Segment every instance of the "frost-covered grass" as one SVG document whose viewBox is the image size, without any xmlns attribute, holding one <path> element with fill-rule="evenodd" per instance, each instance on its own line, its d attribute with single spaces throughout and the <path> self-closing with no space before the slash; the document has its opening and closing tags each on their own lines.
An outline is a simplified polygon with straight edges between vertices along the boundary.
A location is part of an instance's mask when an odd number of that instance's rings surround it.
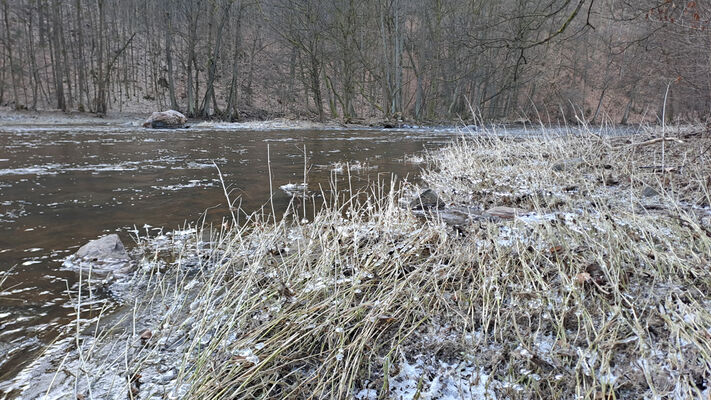
<svg viewBox="0 0 711 400">
<path fill-rule="evenodd" d="M 309 223 L 292 214 L 276 224 L 266 217 L 254 217 L 246 226 L 189 232 L 140 241 L 143 257 L 136 273 L 110 286 L 129 310 L 106 321 L 95 323 L 65 346 L 69 355 L 51 369 L 42 389 L 51 398 L 80 394 L 85 398 L 196 399 L 268 398 L 446 399 L 515 398 L 700 398 L 707 396 L 711 366 L 711 231 L 709 203 L 710 140 L 703 137 L 665 144 L 665 170 L 660 170 L 660 143 L 641 145 L 642 137 L 607 138 L 594 135 L 507 138 L 488 131 L 429 155 L 423 180 L 450 206 L 515 206 L 531 212 L 508 221 L 474 217 L 469 224 L 453 228 L 435 217 L 419 218 L 402 205 L 401 197 L 418 189 L 410 186 L 385 192 L 379 184 L 370 193 L 334 200 Z"/>
</svg>

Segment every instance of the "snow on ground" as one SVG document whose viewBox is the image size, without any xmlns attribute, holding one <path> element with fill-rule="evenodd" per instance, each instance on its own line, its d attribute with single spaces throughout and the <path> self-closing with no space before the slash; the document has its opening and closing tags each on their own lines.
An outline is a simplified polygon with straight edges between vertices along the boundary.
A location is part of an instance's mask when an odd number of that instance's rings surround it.
<svg viewBox="0 0 711 400">
<path fill-rule="evenodd" d="M 496 399 L 496 395 L 489 387 L 490 383 L 488 375 L 484 373 L 482 369 L 469 362 L 449 363 L 423 355 L 414 356 L 410 363 L 403 354 L 399 367 L 399 373 L 395 376 L 389 378 L 390 388 L 389 398 L 403 400 L 418 398 L 425 400 L 435 399 L 444 400 L 475 399 Z M 373 395 L 369 390 L 366 395 Z"/>
</svg>

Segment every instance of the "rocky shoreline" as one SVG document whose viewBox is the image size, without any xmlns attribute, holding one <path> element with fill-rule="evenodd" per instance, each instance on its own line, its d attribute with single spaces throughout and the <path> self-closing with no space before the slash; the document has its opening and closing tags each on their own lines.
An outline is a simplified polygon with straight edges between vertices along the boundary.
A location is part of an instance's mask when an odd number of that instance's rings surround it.
<svg viewBox="0 0 711 400">
<path fill-rule="evenodd" d="M 265 115 L 238 121 L 224 121 L 220 120 L 192 118 L 181 123 L 199 127 L 222 126 L 230 126 L 236 129 L 335 129 L 349 128 L 418 129 L 441 126 L 452 127 L 460 127 L 461 121 L 418 122 L 381 119 L 360 119 L 346 122 L 339 120 L 328 120 L 321 122 L 315 120 Z M 7 109 L 0 109 L 0 120 L 16 124 L 81 124 L 88 123 L 95 124 L 99 121 L 110 123 L 128 123 L 134 126 L 142 126 L 151 113 L 144 112 L 112 112 L 106 115 L 99 115 L 83 112 L 64 112 L 53 110 L 29 111 L 19 111 Z M 475 129 L 475 125 L 471 125 L 467 129 Z"/>
<path fill-rule="evenodd" d="M 460 119 L 451 120 L 416 121 L 412 120 L 375 118 L 359 118 L 346 121 L 338 119 L 321 121 L 295 116 L 283 116 L 267 113 L 256 113 L 238 121 L 225 121 L 217 119 L 211 119 L 191 118 L 181 124 L 185 126 L 202 128 L 209 127 L 229 127 L 237 130 L 292 129 L 373 129 L 396 130 L 453 129 L 465 132 L 474 132 L 482 129 L 478 121 L 472 120 L 464 122 Z M 150 112 L 127 111 L 117 111 L 102 115 L 84 112 L 63 112 L 55 110 L 21 111 L 4 108 L 0 108 L 0 121 L 16 124 L 95 124 L 100 121 L 105 123 L 128 124 L 132 126 L 142 126 L 150 116 Z M 518 120 L 498 121 L 494 125 L 515 128 L 533 126 L 530 121 Z"/>
</svg>

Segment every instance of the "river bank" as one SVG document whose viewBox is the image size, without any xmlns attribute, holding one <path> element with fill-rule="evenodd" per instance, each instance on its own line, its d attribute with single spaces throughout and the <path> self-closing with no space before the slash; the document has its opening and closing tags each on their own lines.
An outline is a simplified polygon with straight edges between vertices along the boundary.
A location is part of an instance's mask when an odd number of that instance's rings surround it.
<svg viewBox="0 0 711 400">
<path fill-rule="evenodd" d="M 461 120 L 421 121 L 403 120 L 376 118 L 360 118 L 345 122 L 339 119 L 330 119 L 323 121 L 307 118 L 278 116 L 267 113 L 258 118 L 246 118 L 242 120 L 233 122 L 207 118 L 190 118 L 187 126 L 201 129 L 213 127 L 222 127 L 226 129 L 241 130 L 264 130 L 285 129 L 292 130 L 315 129 L 424 129 L 434 128 L 455 130 L 477 130 L 475 120 L 465 122 Z M 101 115 L 85 112 L 63 112 L 55 110 L 41 110 L 35 111 L 0 108 L 0 121 L 13 124 L 41 124 L 54 125 L 81 124 L 124 124 L 128 126 L 140 127 L 154 110 L 144 112 L 132 111 L 112 112 L 106 115 Z M 500 122 L 501 126 L 521 127 L 531 123 L 520 121 Z"/>
<path fill-rule="evenodd" d="M 58 125 L 77 124 L 124 124 L 131 126 L 140 127 L 145 120 L 150 116 L 151 112 L 115 112 L 102 116 L 90 113 L 51 111 L 28 111 L 0 110 L 0 121 L 15 124 L 54 124 Z M 189 126 L 209 127 L 215 125 L 230 125 L 237 129 L 245 130 L 252 129 L 326 129 L 352 127 L 353 128 L 364 127 L 364 125 L 351 124 L 347 125 L 333 121 L 323 123 L 305 120 L 294 120 L 283 118 L 275 118 L 264 120 L 252 120 L 232 123 L 228 122 L 198 119 L 189 119 Z"/>
<path fill-rule="evenodd" d="M 368 193 L 335 200 L 310 221 L 303 220 L 294 206 L 281 221 L 253 214 L 251 222 L 239 228 L 227 220 L 220 230 L 194 229 L 139 239 L 134 251 L 137 272 L 104 285 L 123 308 L 105 319 L 101 314 L 78 316 L 76 327 L 15 379 L 14 387 L 20 398 L 77 396 L 81 398 L 337 398 L 640 398 L 644 397 L 701 398 L 708 395 L 711 358 L 711 234 L 709 133 L 668 140 L 650 136 L 550 135 L 509 138 L 492 133 L 464 139 L 427 156 L 422 185 L 407 184 L 386 192 L 375 185 Z M 412 212 L 413 201 L 426 185 L 440 197 L 429 210 Z M 84 281 L 75 299 L 85 305 L 102 283 Z"/>
<path fill-rule="evenodd" d="M 353 189 L 359 190 L 382 177 L 396 175 L 401 179 L 418 180 L 422 152 L 439 149 L 461 134 L 454 130 L 305 129 L 233 129 L 230 125 L 173 130 L 145 129 L 139 125 L 141 120 L 106 120 L 60 124 L 31 121 L 24 123 L 0 122 L 0 270 L 6 280 L 0 292 L 0 349 L 7 349 L 0 357 L 0 385 L 12 378 L 75 320 L 73 297 L 79 276 L 62 266 L 63 259 L 88 241 L 109 233 L 117 233 L 130 248 L 137 232 L 154 234 L 180 229 L 189 221 L 203 220 L 219 225 L 222 217 L 228 212 L 215 163 L 246 214 L 273 207 L 267 201 L 272 198 L 275 212 L 281 217 L 291 201 L 291 195 L 281 188 L 298 187 L 304 180 L 304 167 L 307 167 L 309 191 L 329 190 L 331 178 L 342 180 L 350 176 Z M 320 207 L 322 198 L 318 196 L 299 203 L 311 213 Z"/>
</svg>

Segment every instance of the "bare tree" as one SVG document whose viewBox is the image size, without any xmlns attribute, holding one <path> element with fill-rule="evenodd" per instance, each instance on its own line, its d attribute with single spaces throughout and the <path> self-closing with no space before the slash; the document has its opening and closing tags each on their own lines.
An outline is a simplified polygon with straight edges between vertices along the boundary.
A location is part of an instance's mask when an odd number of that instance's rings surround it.
<svg viewBox="0 0 711 400">
<path fill-rule="evenodd" d="M 552 121 L 575 120 L 576 115 L 596 123 L 609 116 L 626 123 L 659 112 L 667 95 L 667 118 L 695 119 L 708 117 L 711 106 L 710 6 L 702 2 L 660 2 L 653 0 L 553 0 L 542 2 L 531 0 L 172 0 L 0 0 L 0 104 L 21 108 L 53 108 L 105 113 L 114 108 L 144 109 L 149 106 L 178 108 L 190 116 L 231 119 L 284 114 L 355 121 L 359 118 L 409 118 L 430 120 L 467 118 L 470 104 L 484 119 L 546 118 Z"/>
</svg>

